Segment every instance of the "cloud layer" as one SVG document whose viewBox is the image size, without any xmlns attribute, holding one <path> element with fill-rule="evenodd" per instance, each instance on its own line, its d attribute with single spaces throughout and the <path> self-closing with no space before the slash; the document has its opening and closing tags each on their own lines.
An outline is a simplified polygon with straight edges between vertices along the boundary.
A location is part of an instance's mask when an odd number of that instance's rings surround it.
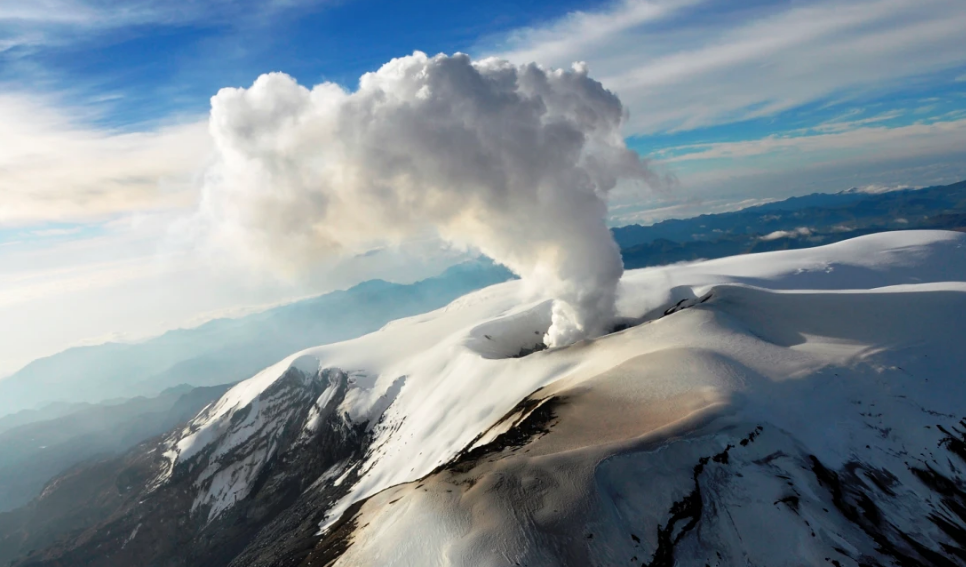
<svg viewBox="0 0 966 567">
<path fill-rule="evenodd" d="M 136 26 L 182 26 L 195 23 L 210 25 L 248 19 L 254 21 L 282 10 L 321 3 L 325 0 L 210 0 L 203 2 L 192 0 L 4 0 L 0 5 L 0 53 L 17 48 L 32 48 L 45 45 L 61 45 L 111 30 L 129 29 Z"/>
<path fill-rule="evenodd" d="M 539 61 L 548 65 L 561 65 L 577 59 L 588 61 L 603 84 L 618 93 L 626 105 L 637 110 L 628 126 L 628 134 L 695 128 L 771 115 L 814 101 L 852 97 L 895 88 L 930 73 L 951 72 L 966 65 L 966 51 L 962 47 L 962 31 L 966 25 L 966 13 L 960 0 L 924 0 L 912 3 L 900 0 L 807 1 L 749 5 L 708 0 L 624 0 L 597 12 L 577 12 L 547 25 L 513 32 L 488 52 L 513 61 Z"/>
<path fill-rule="evenodd" d="M 223 89 L 212 99 L 211 130 L 219 155 L 219 165 L 212 171 L 202 199 L 202 216 L 214 241 L 229 250 L 247 250 L 255 260 L 296 270 L 332 256 L 357 253 L 378 242 L 399 241 L 432 229 L 447 241 L 482 251 L 555 298 L 554 321 L 545 341 L 553 347 L 601 333 L 612 319 L 616 284 L 623 270 L 619 251 L 606 225 L 606 195 L 621 178 L 653 183 L 656 179 L 637 155 L 626 148 L 621 132 L 626 113 L 618 98 L 589 77 L 585 66 L 575 65 L 572 71 L 546 70 L 532 64 L 520 66 L 493 59 L 474 62 L 466 55 L 428 57 L 418 51 L 363 76 L 357 91 L 350 93 L 330 82 L 306 89 L 284 74 L 264 74 L 249 89 Z"/>
<path fill-rule="evenodd" d="M 197 195 L 197 185 L 211 152 L 211 143 L 203 122 L 165 127 L 155 131 L 126 133 L 75 125 L 65 112 L 23 96 L 0 95 L 0 148 L 0 226 L 12 226 L 41 222 L 97 219 L 118 213 L 190 205 Z"/>
</svg>

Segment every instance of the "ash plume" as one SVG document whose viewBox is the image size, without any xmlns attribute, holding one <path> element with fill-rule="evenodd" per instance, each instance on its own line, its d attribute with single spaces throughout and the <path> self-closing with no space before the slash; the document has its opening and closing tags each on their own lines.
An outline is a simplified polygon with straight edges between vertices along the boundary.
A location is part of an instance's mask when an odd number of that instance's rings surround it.
<svg viewBox="0 0 966 567">
<path fill-rule="evenodd" d="M 571 70 L 547 70 L 534 64 L 519 66 L 497 59 L 474 61 L 464 54 L 428 56 L 417 51 L 362 76 L 357 91 L 349 92 L 330 82 L 307 89 L 283 73 L 261 75 L 250 88 L 225 88 L 212 98 L 210 126 L 219 159 L 206 180 L 201 209 L 214 239 L 276 266 L 301 267 L 335 255 L 353 254 L 374 243 L 399 242 L 434 229 L 447 242 L 478 249 L 554 299 L 552 325 L 544 340 L 551 347 L 602 334 L 613 320 L 616 285 L 623 271 L 620 253 L 605 222 L 607 193 L 622 179 L 653 184 L 657 179 L 640 157 L 626 147 L 620 129 L 627 115 L 618 98 L 588 76 L 586 66 L 576 63 Z"/>
</svg>

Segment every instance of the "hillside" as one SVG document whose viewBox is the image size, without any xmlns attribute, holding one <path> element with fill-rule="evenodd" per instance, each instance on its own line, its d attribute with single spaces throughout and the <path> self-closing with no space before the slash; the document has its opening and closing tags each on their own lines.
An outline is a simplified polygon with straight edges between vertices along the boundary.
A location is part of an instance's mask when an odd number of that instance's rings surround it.
<svg viewBox="0 0 966 567">
<path fill-rule="evenodd" d="M 938 231 L 902 231 L 864 237 L 824 247 L 750 255 L 628 272 L 622 280 L 619 324 L 613 333 L 561 349 L 535 350 L 549 321 L 549 305 L 515 281 L 482 289 L 431 313 L 400 320 L 361 338 L 295 353 L 237 386 L 180 430 L 117 459 L 61 477 L 27 508 L 0 516 L 4 544 L 37 550 L 14 564 L 39 566 L 218 565 L 713 565 L 757 564 L 966 565 L 966 466 L 962 337 L 966 335 L 966 234 Z M 64 518 L 54 504 L 68 493 L 81 502 L 100 502 L 84 522 Z M 44 535 L 26 527 L 40 523 L 50 527 Z"/>
<path fill-rule="evenodd" d="M 152 398 L 140 397 L 118 402 L 76 406 L 66 415 L 20 425 L 0 432 L 0 511 L 6 511 L 24 505 L 38 495 L 48 480 L 74 465 L 96 458 L 104 458 L 123 453 L 138 443 L 166 432 L 191 418 L 207 405 L 216 400 L 228 389 L 228 385 L 195 388 L 182 386 L 169 389 Z"/>
</svg>

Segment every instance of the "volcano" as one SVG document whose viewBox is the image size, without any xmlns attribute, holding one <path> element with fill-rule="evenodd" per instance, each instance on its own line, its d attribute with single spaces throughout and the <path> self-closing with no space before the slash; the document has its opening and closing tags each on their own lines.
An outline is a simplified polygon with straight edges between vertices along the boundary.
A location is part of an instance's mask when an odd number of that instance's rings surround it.
<svg viewBox="0 0 966 567">
<path fill-rule="evenodd" d="M 12 556 L 15 565 L 121 566 L 444 565 L 966 565 L 966 316 L 966 234 L 940 231 L 907 231 L 867 236 L 819 248 L 768 253 L 628 271 L 619 284 L 618 331 L 561 348 L 538 349 L 551 320 L 551 302 L 530 296 L 521 281 L 505 282 L 464 296 L 441 310 L 396 321 L 362 338 L 297 352 L 230 390 L 186 425 L 123 456 L 59 476 L 28 508 L 0 516 L 0 546 L 35 551 Z M 56 507 L 67 491 L 95 503 L 81 516 Z"/>
</svg>

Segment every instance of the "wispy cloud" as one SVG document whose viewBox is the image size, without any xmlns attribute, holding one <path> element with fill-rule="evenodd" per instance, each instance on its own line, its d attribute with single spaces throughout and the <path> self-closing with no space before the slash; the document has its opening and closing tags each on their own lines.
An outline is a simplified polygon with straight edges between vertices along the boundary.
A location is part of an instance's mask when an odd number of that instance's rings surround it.
<svg viewBox="0 0 966 567">
<path fill-rule="evenodd" d="M 198 23 L 205 25 L 221 25 L 233 22 L 257 22 L 280 12 L 324 3 L 327 0 L 213 0 L 205 2 L 190 0 L 5 0 L 0 6 L 0 53 L 16 48 L 63 44 L 108 31 L 145 24 L 174 26 Z"/>
<path fill-rule="evenodd" d="M 636 53 L 641 54 L 632 45 L 636 31 L 645 26 L 657 24 L 692 6 L 699 4 L 708 0 L 655 1 L 623 0 L 600 12 L 573 12 L 558 20 L 539 27 L 519 29 L 498 40 L 500 55 L 521 62 L 535 62 L 563 66 L 587 58 L 612 57 L 621 51 L 625 52 L 630 62 Z"/>
<path fill-rule="evenodd" d="M 744 4 L 718 1 L 671 3 L 641 0 L 626 0 L 595 13 L 577 13 L 545 26 L 516 32 L 490 51 L 517 61 L 536 60 L 549 65 L 567 65 L 574 59 L 584 59 L 609 88 L 615 89 L 631 108 L 630 134 L 687 129 L 771 115 L 815 101 L 860 96 L 917 77 L 966 65 L 966 52 L 962 48 L 962 30 L 966 28 L 966 13 L 960 0 L 925 0 L 914 3 L 897 0 L 822 1 L 782 3 L 752 8 Z"/>
<path fill-rule="evenodd" d="M 878 194 L 893 192 L 907 189 L 911 189 L 912 187 L 903 184 L 893 185 L 871 184 L 851 188 L 846 192 L 855 193 Z"/>
<path fill-rule="evenodd" d="M 856 129 L 865 126 L 890 121 L 904 116 L 907 112 L 897 109 L 864 118 L 858 119 L 849 119 L 849 115 L 824 122 L 812 128 L 805 129 L 801 132 L 815 131 L 813 132 L 828 133 L 841 132 Z"/>
<path fill-rule="evenodd" d="M 56 24 L 89 24 L 95 22 L 100 11 L 95 6 L 74 0 L 9 0 L 0 5 L 0 22 L 15 22 L 25 25 L 37 23 Z"/>
<path fill-rule="evenodd" d="M 194 202 L 198 184 L 210 151 L 210 142 L 205 119 L 144 132 L 118 132 L 77 124 L 69 115 L 69 111 L 24 96 L 0 95 L 0 145 L 4 150 L 0 155 L 0 227 L 38 222 L 93 219 L 117 213 L 186 206 Z"/>
<path fill-rule="evenodd" d="M 610 226 L 622 226 L 630 224 L 637 224 L 648 225 L 668 219 L 692 217 L 701 214 L 712 214 L 730 212 L 775 201 L 776 199 L 768 197 L 737 200 L 732 199 L 720 200 L 711 200 L 691 197 L 683 202 L 669 200 L 643 201 L 621 204 L 612 204 L 609 210 Z"/>
<path fill-rule="evenodd" d="M 667 156 L 662 160 L 666 163 L 673 163 L 768 156 L 775 157 L 780 154 L 789 155 L 798 163 L 805 164 L 816 159 L 854 158 L 858 156 L 873 156 L 877 159 L 905 158 L 926 154 L 961 153 L 966 144 L 966 119 L 950 121 L 914 124 L 892 128 L 869 126 L 849 129 L 845 131 L 802 136 L 770 136 L 762 139 L 708 144 L 699 144 L 668 149 L 658 153 L 656 157 Z M 774 160 L 775 167 L 783 165 L 780 161 Z"/>
<path fill-rule="evenodd" d="M 83 229 L 80 227 L 74 227 L 70 228 L 60 228 L 42 229 L 30 231 L 31 236 L 44 238 L 53 237 L 61 237 L 74 235 L 80 233 Z"/>
</svg>

